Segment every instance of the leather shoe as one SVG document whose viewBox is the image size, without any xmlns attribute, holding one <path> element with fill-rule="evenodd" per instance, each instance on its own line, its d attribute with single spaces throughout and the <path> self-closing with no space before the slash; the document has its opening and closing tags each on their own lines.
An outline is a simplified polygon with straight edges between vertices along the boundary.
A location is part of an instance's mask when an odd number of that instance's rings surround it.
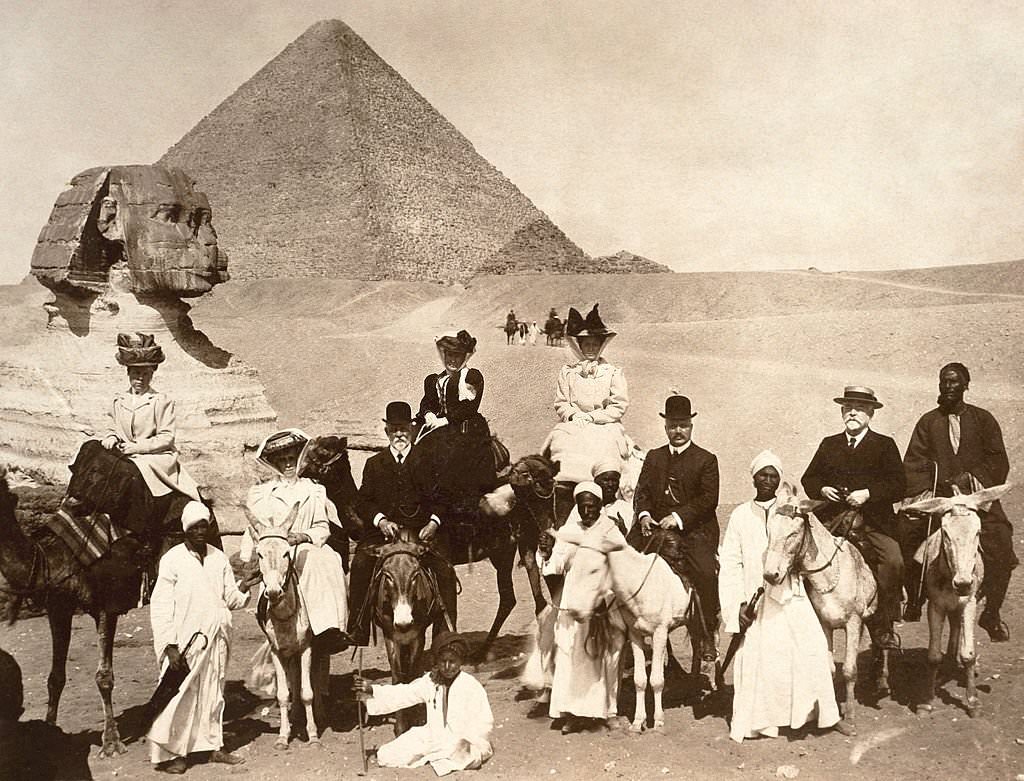
<svg viewBox="0 0 1024 781">
<path fill-rule="evenodd" d="M 229 765 L 238 765 L 245 762 L 245 758 L 237 754 L 221 750 L 216 750 L 210 754 L 209 763 L 217 763 Z"/>
<path fill-rule="evenodd" d="M 177 757 L 168 761 L 156 764 L 155 768 L 158 772 L 162 772 L 170 774 L 184 774 L 187 769 L 187 765 L 186 760 L 182 757 Z"/>
<path fill-rule="evenodd" d="M 979 626 L 986 630 L 992 642 L 1006 642 L 1010 640 L 1010 635 L 1008 627 L 1004 621 L 1002 621 L 998 615 L 988 615 L 983 613 L 979 620 Z"/>
</svg>

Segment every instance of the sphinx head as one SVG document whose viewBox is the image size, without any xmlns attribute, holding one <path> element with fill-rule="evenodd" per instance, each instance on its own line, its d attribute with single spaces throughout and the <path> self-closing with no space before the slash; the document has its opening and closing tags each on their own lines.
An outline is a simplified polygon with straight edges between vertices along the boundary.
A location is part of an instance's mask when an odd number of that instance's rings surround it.
<svg viewBox="0 0 1024 781">
<path fill-rule="evenodd" d="M 44 284 L 54 289 L 104 290 L 109 285 L 133 293 L 199 296 L 228 278 L 226 253 L 218 250 L 217 236 L 212 224 L 212 210 L 205 194 L 194 189 L 192 179 L 181 169 L 138 165 L 90 169 L 74 177 L 68 190 L 58 198 L 49 221 L 41 233 L 32 260 L 32 273 Z"/>
</svg>

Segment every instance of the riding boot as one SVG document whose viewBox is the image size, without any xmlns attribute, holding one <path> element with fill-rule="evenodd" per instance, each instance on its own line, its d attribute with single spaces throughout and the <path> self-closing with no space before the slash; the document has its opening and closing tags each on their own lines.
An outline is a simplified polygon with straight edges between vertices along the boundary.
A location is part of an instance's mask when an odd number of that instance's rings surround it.
<svg viewBox="0 0 1024 781">
<path fill-rule="evenodd" d="M 454 569 L 449 565 L 443 563 L 435 568 L 435 572 L 439 591 L 439 596 L 443 604 L 450 628 L 453 632 L 457 630 L 457 584 Z"/>
<path fill-rule="evenodd" d="M 376 558 L 357 549 L 351 564 L 349 587 L 349 605 L 347 631 L 354 645 L 365 646 L 369 644 L 371 615 L 372 611 L 370 604 L 366 604 L 370 582 Z"/>
<path fill-rule="evenodd" d="M 920 621 L 922 612 L 922 608 L 925 598 L 923 585 L 921 581 L 922 571 L 922 565 L 912 558 L 905 566 L 905 574 L 904 585 L 907 597 L 902 616 L 904 621 L 911 622 Z"/>
</svg>

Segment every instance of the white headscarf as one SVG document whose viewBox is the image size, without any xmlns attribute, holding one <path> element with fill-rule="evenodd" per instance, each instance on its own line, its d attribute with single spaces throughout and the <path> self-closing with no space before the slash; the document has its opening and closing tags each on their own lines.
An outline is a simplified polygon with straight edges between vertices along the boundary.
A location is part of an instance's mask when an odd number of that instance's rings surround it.
<svg viewBox="0 0 1024 781">
<path fill-rule="evenodd" d="M 761 470 L 768 466 L 774 467 L 778 473 L 781 481 L 783 474 L 782 462 L 780 458 L 770 450 L 766 449 L 757 455 L 750 464 L 750 472 L 752 476 Z"/>
<path fill-rule="evenodd" d="M 583 492 L 589 492 L 599 499 L 602 499 L 603 493 L 599 485 L 591 481 L 585 481 L 577 484 L 574 490 L 573 495 L 574 499 L 578 498 Z"/>
<path fill-rule="evenodd" d="M 209 521 L 211 517 L 210 509 L 203 503 L 196 501 L 190 501 L 184 507 L 181 514 L 181 522 L 183 530 L 186 531 L 193 526 L 202 521 Z"/>
</svg>

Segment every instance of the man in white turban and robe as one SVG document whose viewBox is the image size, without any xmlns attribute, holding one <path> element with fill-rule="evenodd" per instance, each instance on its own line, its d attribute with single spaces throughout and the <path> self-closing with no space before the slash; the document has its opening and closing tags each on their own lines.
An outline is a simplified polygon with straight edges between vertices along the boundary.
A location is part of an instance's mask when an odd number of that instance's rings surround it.
<svg viewBox="0 0 1024 781">
<path fill-rule="evenodd" d="M 258 571 L 237 586 L 227 556 L 220 550 L 205 543 L 211 512 L 201 502 L 191 501 L 183 508 L 181 519 L 186 541 L 169 550 L 160 560 L 157 581 L 151 598 L 150 611 L 154 648 L 162 674 L 169 668 L 179 669 L 186 663 L 189 671 L 177 693 L 155 718 L 148 736 L 152 763 L 162 772 L 181 774 L 187 770 L 189 755 L 210 752 L 207 761 L 234 765 L 244 761 L 242 757 L 223 751 L 224 688 L 230 647 L 231 611 L 247 605 L 249 588 L 259 576 Z"/>
<path fill-rule="evenodd" d="M 735 658 L 733 712 L 729 737 L 738 742 L 755 737 L 778 737 L 780 727 L 798 728 L 813 720 L 818 728 L 836 727 L 841 733 L 846 728 L 839 715 L 832 678 L 833 664 L 826 638 L 799 576 L 791 573 L 777 586 L 764 582 L 764 559 L 768 544 L 769 530 L 779 508 L 777 493 L 783 474 L 781 460 L 767 449 L 754 458 L 750 468 L 756 495 L 752 500 L 738 506 L 730 516 L 720 551 L 719 593 L 725 630 L 735 635 L 747 626 L 746 634 Z M 765 589 L 752 621 L 745 614 L 748 602 L 762 585 Z"/>
<path fill-rule="evenodd" d="M 566 595 L 563 591 L 552 598 L 556 605 L 553 659 L 549 713 L 553 719 L 563 719 L 562 734 L 603 727 L 617 716 L 617 704 L 621 650 L 625 641 L 625 625 L 617 609 L 579 622 L 565 609 Z M 606 536 L 619 539 L 622 545 L 626 544 L 624 537 L 602 506 L 602 489 L 597 483 L 588 481 L 577 484 L 574 490 L 575 509 L 562 528 L 577 528 L 585 540 L 598 540 Z M 540 552 L 542 572 L 545 576 L 566 574 L 571 568 L 577 545 L 558 539 L 548 553 L 545 545 Z M 610 607 L 614 599 L 609 580 L 605 604 Z"/>
</svg>

